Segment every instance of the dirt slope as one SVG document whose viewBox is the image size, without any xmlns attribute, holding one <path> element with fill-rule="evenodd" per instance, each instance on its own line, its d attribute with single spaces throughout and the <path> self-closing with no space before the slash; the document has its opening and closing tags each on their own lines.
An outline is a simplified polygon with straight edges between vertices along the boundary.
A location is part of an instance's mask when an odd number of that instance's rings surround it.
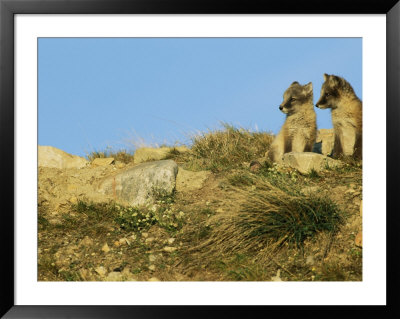
<svg viewBox="0 0 400 319">
<path fill-rule="evenodd" d="M 245 164 L 239 169 L 216 173 L 207 172 L 205 181 L 192 180 L 197 185 L 190 185 L 190 178 L 185 180 L 188 189 L 180 187 L 173 197 L 159 199 L 152 210 L 138 211 L 112 204 L 113 199 L 97 194 L 93 187 L 104 177 L 133 165 L 120 164 L 77 169 L 38 168 L 38 281 L 115 280 L 211 281 L 218 280 L 362 280 L 362 248 L 355 245 L 355 237 L 361 229 L 362 219 L 360 212 L 362 193 L 361 168 L 352 167 L 347 170 L 325 172 L 315 176 L 304 176 L 290 172 L 281 173 L 288 178 L 296 177 L 296 183 L 305 192 L 312 192 L 331 199 L 345 214 L 344 222 L 336 234 L 322 232 L 306 240 L 300 248 L 287 243 L 274 250 L 263 252 L 267 247 L 259 247 L 259 251 L 231 251 L 217 247 L 211 249 L 203 244 L 215 235 L 220 223 L 239 216 L 244 199 L 235 189 L 239 188 L 250 190 L 252 186 L 247 184 L 241 176 L 254 175 Z M 136 225 L 131 224 L 134 213 Z"/>
</svg>

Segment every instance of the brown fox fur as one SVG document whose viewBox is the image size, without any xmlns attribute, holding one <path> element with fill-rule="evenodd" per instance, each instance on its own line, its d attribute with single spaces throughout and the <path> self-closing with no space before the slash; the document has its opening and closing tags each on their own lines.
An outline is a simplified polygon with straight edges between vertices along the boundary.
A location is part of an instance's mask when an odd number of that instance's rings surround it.
<svg viewBox="0 0 400 319">
<path fill-rule="evenodd" d="M 362 159 L 362 102 L 356 95 L 350 84 L 343 78 L 333 75 L 324 74 L 324 82 L 322 86 L 320 98 L 316 104 L 316 106 L 322 109 L 331 108 L 331 114 L 335 137 L 332 157 L 351 156 Z"/>
<path fill-rule="evenodd" d="M 284 153 L 291 152 L 311 152 L 316 139 L 316 134 L 317 130 L 316 123 L 316 115 L 313 104 L 313 88 L 311 82 L 306 85 L 301 85 L 297 82 L 293 82 L 288 89 L 284 92 L 283 101 L 279 107 L 282 112 L 286 114 L 286 119 L 280 131 L 273 141 L 269 150 L 266 155 L 271 160 L 275 162 L 280 162 Z"/>
</svg>

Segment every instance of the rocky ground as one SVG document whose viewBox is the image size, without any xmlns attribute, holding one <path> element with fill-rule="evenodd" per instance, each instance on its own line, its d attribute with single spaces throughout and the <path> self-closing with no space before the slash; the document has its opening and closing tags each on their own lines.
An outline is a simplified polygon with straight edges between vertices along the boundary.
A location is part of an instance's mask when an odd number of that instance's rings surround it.
<svg viewBox="0 0 400 319">
<path fill-rule="evenodd" d="M 167 194 L 158 194 L 145 206 L 139 209 L 125 202 L 120 205 L 118 185 L 108 192 L 99 192 L 99 186 L 106 179 L 113 178 L 143 164 L 134 162 L 126 163 L 111 159 L 101 159 L 82 163 L 73 158 L 75 165 L 50 165 L 41 163 L 38 172 L 38 281 L 246 281 L 362 281 L 362 171 L 360 165 L 346 164 L 339 168 L 322 169 L 305 175 L 291 168 L 274 166 L 263 171 L 263 163 L 242 162 L 238 168 L 216 172 L 208 170 L 190 171 L 182 158 L 177 157 L 169 160 L 178 164 L 174 190 Z M 260 178 L 291 183 L 301 190 L 301 194 L 317 194 L 334 202 L 343 217 L 337 232 L 319 231 L 308 237 L 299 246 L 287 240 L 278 245 L 250 244 L 240 242 L 233 244 L 233 240 L 242 241 L 241 237 L 234 238 L 236 224 L 231 222 L 241 217 L 242 204 L 249 200 L 249 194 L 260 187 L 251 180 Z M 233 226 L 232 231 L 227 228 L 228 224 Z"/>
</svg>

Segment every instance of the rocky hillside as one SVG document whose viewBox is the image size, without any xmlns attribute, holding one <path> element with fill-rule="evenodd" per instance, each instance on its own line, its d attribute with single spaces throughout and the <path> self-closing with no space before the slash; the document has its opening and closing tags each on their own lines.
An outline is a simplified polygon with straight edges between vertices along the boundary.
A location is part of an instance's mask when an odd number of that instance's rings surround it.
<svg viewBox="0 0 400 319">
<path fill-rule="evenodd" d="M 225 280 L 288 281 L 362 281 L 362 243 L 361 236 L 362 170 L 361 163 L 348 159 L 334 160 L 325 156 L 331 147 L 332 135 L 325 131 L 319 134 L 319 147 L 322 153 L 285 153 L 284 162 L 279 165 L 269 163 L 262 158 L 273 138 L 267 133 L 256 133 L 226 127 L 224 131 L 210 132 L 196 138 L 191 147 L 138 148 L 133 155 L 108 154 L 89 156 L 90 160 L 68 154 L 51 146 L 39 146 L 38 197 L 38 281 L 221 281 Z"/>
</svg>

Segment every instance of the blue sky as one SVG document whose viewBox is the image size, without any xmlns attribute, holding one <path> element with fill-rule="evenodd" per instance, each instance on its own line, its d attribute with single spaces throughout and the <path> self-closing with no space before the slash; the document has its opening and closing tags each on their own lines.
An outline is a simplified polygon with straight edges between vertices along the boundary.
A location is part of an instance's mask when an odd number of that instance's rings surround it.
<svg viewBox="0 0 400 319">
<path fill-rule="evenodd" d="M 313 82 L 315 104 L 319 96 L 324 73 L 340 75 L 350 82 L 358 96 L 362 99 L 362 38 L 40 38 L 38 54 L 38 145 L 51 145 L 72 154 L 83 156 L 94 150 L 103 150 L 107 147 L 130 150 L 141 141 L 150 144 L 190 143 L 190 137 L 197 132 L 220 128 L 220 123 L 225 122 L 252 130 L 269 131 L 276 134 L 285 120 L 285 115 L 278 109 L 283 93 L 294 80 L 302 84 Z M 330 111 L 316 109 L 318 128 L 332 128 Z"/>
</svg>

